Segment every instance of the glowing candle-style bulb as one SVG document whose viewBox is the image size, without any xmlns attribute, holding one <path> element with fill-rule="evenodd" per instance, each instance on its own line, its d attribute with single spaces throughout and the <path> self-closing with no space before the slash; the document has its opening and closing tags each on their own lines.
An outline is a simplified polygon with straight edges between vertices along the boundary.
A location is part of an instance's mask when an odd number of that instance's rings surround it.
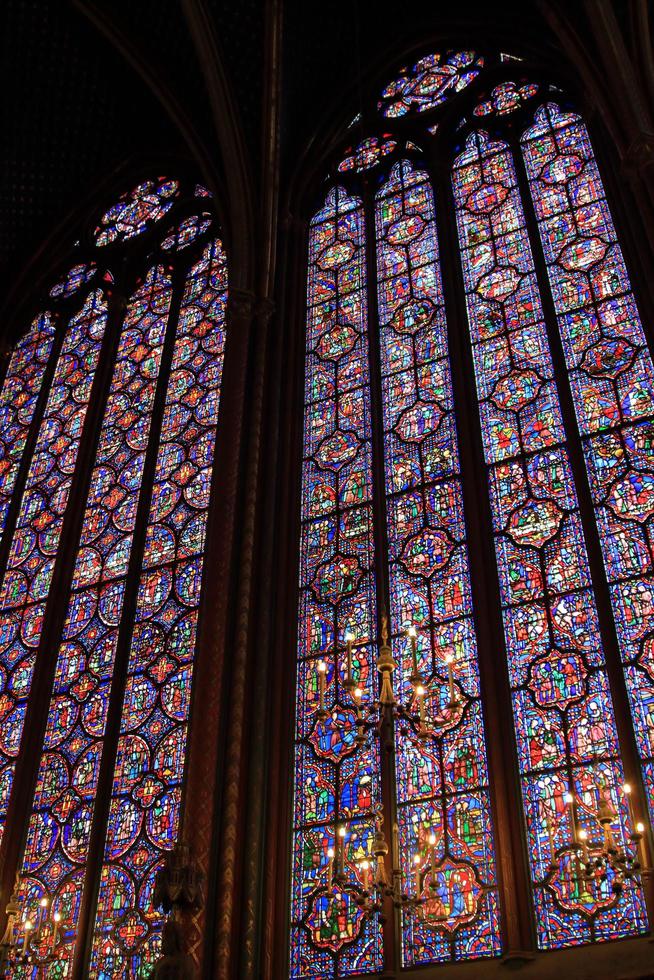
<svg viewBox="0 0 654 980">
<path fill-rule="evenodd" d="M 363 860 L 360 865 L 361 869 L 363 873 L 363 886 L 366 891 L 370 891 L 370 882 L 369 878 L 370 874 L 370 865 L 367 860 Z"/>
<path fill-rule="evenodd" d="M 352 678 L 352 647 L 355 637 L 351 631 L 347 631 L 345 634 L 346 648 L 346 671 L 345 684 L 351 682 Z"/>
<path fill-rule="evenodd" d="M 58 942 L 59 925 L 61 920 L 61 916 L 59 912 L 55 912 L 53 916 L 54 926 L 53 946 L 57 947 L 56 946 Z"/>
<path fill-rule="evenodd" d="M 333 848 L 329 848 L 327 852 L 328 859 L 327 874 L 327 887 L 328 891 L 332 891 L 332 879 L 333 871 L 334 853 L 335 853 Z"/>
<path fill-rule="evenodd" d="M 43 924 L 43 919 L 46 913 L 47 908 L 49 903 L 48 898 L 44 896 L 39 903 L 39 909 L 37 917 L 36 928 L 37 935 L 39 934 Z"/>
<path fill-rule="evenodd" d="M 344 846 L 346 833 L 346 829 L 344 825 L 340 825 L 337 829 L 336 842 L 336 870 L 337 874 L 342 875 L 344 868 Z"/>
<path fill-rule="evenodd" d="M 24 925 L 23 923 L 24 932 L 23 955 L 27 955 L 27 951 L 29 940 L 29 934 L 33 927 L 33 925 L 30 920 L 25 920 Z"/>
<path fill-rule="evenodd" d="M 623 794 L 627 801 L 631 824 L 633 828 L 636 823 L 633 810 L 632 793 L 632 789 L 631 785 L 627 782 L 625 782 L 622 787 Z"/>
<path fill-rule="evenodd" d="M 430 848 L 430 852 L 429 859 L 431 867 L 432 875 L 432 882 L 433 880 L 433 873 L 435 869 L 436 861 L 435 847 L 437 840 L 436 834 L 432 831 L 428 838 L 428 843 Z"/>
<path fill-rule="evenodd" d="M 317 666 L 318 679 L 319 697 L 319 708 L 320 712 L 324 712 L 325 708 L 325 697 L 326 673 L 327 665 L 323 660 L 319 660 Z"/>
<path fill-rule="evenodd" d="M 564 801 L 568 807 L 570 816 L 572 839 L 575 843 L 577 839 L 577 834 L 575 812 L 575 803 L 573 793 L 567 792 L 564 796 Z"/>
<path fill-rule="evenodd" d="M 416 896 L 420 895 L 421 887 L 420 889 L 421 867 L 421 858 L 419 854 L 415 854 L 413 858 L 415 880 L 415 884 Z"/>
<path fill-rule="evenodd" d="M 445 655 L 445 660 L 448 670 L 449 700 L 450 706 L 455 704 L 454 682 L 453 669 L 454 656 L 449 653 Z"/>
</svg>

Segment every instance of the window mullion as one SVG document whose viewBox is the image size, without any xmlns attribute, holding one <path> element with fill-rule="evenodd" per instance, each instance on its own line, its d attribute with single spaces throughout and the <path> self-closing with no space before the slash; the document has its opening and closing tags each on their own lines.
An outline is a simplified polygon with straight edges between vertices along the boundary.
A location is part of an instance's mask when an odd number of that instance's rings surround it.
<svg viewBox="0 0 654 980">
<path fill-rule="evenodd" d="M 644 801 L 647 797 L 642 777 L 622 663 L 615 633 L 611 599 L 606 579 L 603 558 L 596 528 L 594 512 L 566 363 L 558 327 L 542 245 L 524 161 L 517 136 L 507 140 L 512 153 L 519 190 L 522 201 L 527 232 L 530 239 L 535 270 L 561 407 L 561 411 L 570 461 L 578 498 L 579 511 L 586 545 L 593 591 L 595 595 L 607 673 L 612 697 L 621 756 L 626 779 L 637 788 L 638 798 Z M 643 876 L 643 886 L 650 922 L 654 920 L 654 880 Z"/>
<path fill-rule="evenodd" d="M 375 213 L 374 189 L 366 179 L 363 192 L 365 241 L 366 294 L 368 323 L 368 351 L 370 386 L 372 452 L 373 530 L 375 546 L 375 572 L 376 604 L 379 630 L 381 617 L 389 615 L 389 578 L 388 557 L 389 553 L 385 481 L 384 430 L 379 339 L 380 333 L 376 252 Z M 399 863 L 399 856 L 393 853 L 391 843 L 393 837 L 392 828 L 397 818 L 395 792 L 395 751 L 385 751 L 382 745 L 381 758 L 381 787 L 386 838 L 391 848 L 389 855 L 393 868 Z M 390 898 L 385 897 L 384 948 L 386 969 L 399 969 L 399 944 L 400 917 Z"/>
<path fill-rule="evenodd" d="M 519 785 L 517 751 L 512 720 L 513 711 L 506 667 L 498 671 L 498 661 L 506 662 L 499 584 L 493 546 L 492 523 L 475 388 L 472 354 L 467 338 L 467 324 L 461 263 L 453 257 L 460 254 L 454 216 L 455 212 L 448 157 L 434 151 L 427 167 L 434 192 L 444 299 L 447 319 L 452 381 L 469 554 L 474 557 L 470 564 L 473 599 L 473 616 L 477 635 L 478 657 L 486 732 L 494 734 L 488 740 L 489 787 L 497 846 L 497 865 L 502 911 L 502 926 L 506 957 L 534 948 L 532 904 L 521 797 Z"/>
</svg>

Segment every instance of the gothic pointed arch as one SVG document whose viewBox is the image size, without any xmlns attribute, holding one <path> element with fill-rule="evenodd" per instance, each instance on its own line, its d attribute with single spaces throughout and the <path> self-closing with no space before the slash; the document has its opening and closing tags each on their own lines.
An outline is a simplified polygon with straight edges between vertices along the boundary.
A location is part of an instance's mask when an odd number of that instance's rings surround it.
<svg viewBox="0 0 654 980">
<path fill-rule="evenodd" d="M 654 380 L 651 356 L 588 131 L 572 95 L 518 55 L 445 46 L 410 59 L 390 75 L 349 126 L 347 138 L 329 151 L 327 192 L 316 196 L 308 231 L 298 644 L 289 966 L 291 977 L 363 975 L 391 967 L 396 954 L 404 967 L 497 956 L 515 944 L 515 903 L 529 910 L 531 933 L 541 951 L 646 934 L 653 909 L 649 882 L 640 874 L 652 828 L 654 719 L 648 655 L 652 616 L 648 435 Z M 508 812 L 518 810 L 516 833 L 507 836 Z"/>
<path fill-rule="evenodd" d="M 222 232 L 213 195 L 195 179 L 150 171 L 97 208 L 41 302 L 42 310 L 12 350 L 0 393 L 3 435 L 0 564 L 2 723 L 0 815 L 4 879 L 16 877 L 15 896 L 22 914 L 13 927 L 42 926 L 24 942 L 33 966 L 15 964 L 16 976 L 55 960 L 59 968 L 92 976 L 131 976 L 152 971 L 160 951 L 163 916 L 155 892 L 156 875 L 179 837 L 183 816 L 194 675 L 206 601 L 208 524 L 215 494 L 216 451 L 227 328 L 228 270 Z"/>
</svg>

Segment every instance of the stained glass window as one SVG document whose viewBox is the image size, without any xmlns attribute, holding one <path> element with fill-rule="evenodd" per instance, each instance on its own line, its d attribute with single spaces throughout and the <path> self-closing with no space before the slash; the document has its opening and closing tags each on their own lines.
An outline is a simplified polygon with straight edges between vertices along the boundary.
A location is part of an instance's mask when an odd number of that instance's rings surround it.
<svg viewBox="0 0 654 980">
<path fill-rule="evenodd" d="M 97 267 L 95 263 L 80 263 L 71 268 L 62 279 L 51 288 L 49 295 L 53 298 L 68 298 L 76 293 L 88 282 L 92 279 L 96 272 Z"/>
<path fill-rule="evenodd" d="M 106 324 L 106 304 L 101 293 L 92 292 L 81 311 L 71 319 L 65 335 L 27 478 L 0 592 L 0 606 L 3 623 L 0 662 L 4 671 L 2 701 L 0 801 L 0 838 L 3 832 L 8 801 L 12 787 L 15 763 L 20 745 L 36 656 L 41 639 L 44 612 L 50 587 L 91 391 Z"/>
<path fill-rule="evenodd" d="M 396 823 L 387 868 L 396 867 L 406 897 L 396 921 L 383 924 L 384 951 L 399 947 L 403 967 L 501 954 L 507 935 L 495 857 L 493 818 L 517 775 L 524 840 L 511 840 L 512 860 L 530 872 L 517 901 L 531 908 L 535 947 L 553 949 L 647 933 L 650 917 L 638 870 L 636 820 L 646 820 L 646 799 L 627 800 L 621 747 L 629 743 L 618 680 L 623 666 L 647 794 L 654 799 L 654 562 L 650 526 L 654 512 L 654 370 L 588 136 L 580 117 L 551 101 L 566 96 L 553 86 L 518 73 L 515 55 L 451 50 L 426 54 L 400 72 L 359 115 L 379 135 L 341 149 L 334 187 L 311 223 L 306 367 L 291 943 L 291 977 L 342 976 L 372 972 L 381 953 L 377 919 L 341 885 L 334 890 L 328 858 L 340 826 L 354 843 L 347 879 L 358 893 L 356 857 L 371 861 L 371 848 L 357 836 L 359 820 L 343 807 L 344 764 L 371 788 L 365 805 L 387 829 Z M 364 705 L 380 695 L 373 674 L 387 605 L 396 698 L 428 710 L 436 722 L 427 738 L 410 724 L 396 724 L 385 766 L 353 737 L 352 701 L 343 680 L 350 632 Z M 484 746 L 505 707 L 512 715 L 515 740 L 504 745 L 502 786 L 494 785 Z M 463 489 L 480 501 L 474 538 L 488 541 L 488 556 L 469 553 Z M 356 513 L 366 561 L 342 546 L 349 506 Z M 356 500 L 344 496 L 342 479 L 366 457 Z M 498 625 L 498 635 L 480 638 L 479 596 Z M 350 594 L 359 599 L 371 574 L 366 618 L 349 614 Z M 326 768 L 319 732 L 330 730 L 331 768 Z M 457 431 L 462 423 L 470 443 L 460 458 Z M 494 671 L 499 688 L 485 692 L 486 670 Z M 616 631 L 605 613 L 608 585 Z M 354 414 L 349 391 L 362 391 Z"/>
<path fill-rule="evenodd" d="M 146 181 L 127 193 L 115 204 L 103 214 L 95 232 L 95 240 L 98 247 L 118 241 L 130 239 L 144 232 L 150 225 L 159 220 L 170 210 L 177 195 L 179 186 L 177 181 L 164 178 Z"/>
<path fill-rule="evenodd" d="M 219 241 L 209 244 L 199 262 L 190 270 L 179 315 L 155 471 L 126 680 L 119 741 L 97 911 L 91 973 L 136 976 L 153 964 L 158 954 L 162 917 L 152 904 L 153 882 L 164 852 L 174 846 L 178 829 L 203 561 L 224 348 L 224 318 L 227 284 L 226 259 Z M 136 945 L 127 942 L 129 935 L 139 937 Z"/>
<path fill-rule="evenodd" d="M 412 625 L 418 630 L 418 665 L 438 728 L 426 745 L 411 733 L 396 732 L 396 791 L 400 852 L 405 877 L 410 880 L 415 853 L 435 859 L 429 883 L 434 899 L 421 915 L 404 914 L 403 957 L 405 965 L 494 954 L 500 950 L 499 920 L 490 807 L 468 561 L 449 361 L 432 192 L 426 173 L 405 162 L 396 165 L 377 196 L 376 223 L 381 370 L 384 416 L 385 469 L 388 521 L 391 631 L 394 635 L 395 657 L 402 665 L 402 689 L 411 696 L 412 652 L 406 629 Z"/>
<path fill-rule="evenodd" d="M 172 229 L 162 242 L 161 247 L 165 250 L 182 250 L 190 245 L 207 232 L 210 227 L 212 222 L 211 215 L 205 214 L 200 215 L 193 215 L 182 220 L 176 228 Z"/>
<path fill-rule="evenodd" d="M 479 103 L 473 111 L 474 116 L 505 115 L 514 111 L 538 93 L 539 89 L 538 84 L 534 83 L 508 81 L 500 84 L 493 89 L 488 99 Z"/>
<path fill-rule="evenodd" d="M 444 55 L 430 54 L 420 59 L 410 68 L 403 69 L 395 80 L 388 84 L 383 91 L 379 106 L 383 116 L 390 118 L 400 117 L 412 112 L 424 112 L 443 103 L 454 94 L 465 88 L 475 79 L 484 63 L 484 58 L 471 51 L 454 51 Z"/>
<path fill-rule="evenodd" d="M 344 158 L 337 167 L 340 172 L 346 172 L 350 170 L 363 171 L 371 168 L 381 159 L 391 153 L 397 146 L 395 141 L 387 138 L 369 137 L 358 144 L 356 148 L 348 147 Z"/>
<path fill-rule="evenodd" d="M 575 853 L 560 850 L 572 834 L 561 818 L 566 812 L 565 795 L 571 791 L 579 800 L 575 819 L 593 840 L 603 833 L 597 817 L 602 799 L 617 813 L 616 824 L 623 847 L 628 841 L 627 808 L 619 790 L 624 781 L 581 521 L 532 256 L 512 160 L 506 144 L 492 141 L 482 131 L 471 136 L 454 166 L 454 183 L 468 313 L 488 477 L 521 776 L 539 942 L 545 948 L 586 942 L 591 938 L 623 935 L 643 929 L 646 921 L 642 894 L 630 883 L 616 900 L 611 874 L 598 886 L 574 879 Z"/>
<path fill-rule="evenodd" d="M 3 534 L 7 515 L 42 383 L 45 369 L 53 342 L 54 328 L 50 314 L 43 314 L 36 319 L 31 328 L 19 342 L 11 356 L 0 395 L 0 541 Z"/>
<path fill-rule="evenodd" d="M 72 957 L 103 748 L 109 699 L 125 593 L 127 575 L 156 386 L 171 297 L 171 281 L 161 267 L 154 267 L 129 303 L 120 340 L 112 383 L 104 416 L 61 643 L 58 654 L 53 692 L 22 869 L 23 891 L 54 896 L 54 907 L 61 906 Z"/>
<path fill-rule="evenodd" d="M 360 201 L 336 187 L 311 222 L 304 437 L 300 630 L 298 640 L 298 693 L 296 729 L 292 907 L 293 937 L 291 974 L 294 978 L 333 977 L 376 972 L 383 966 L 380 916 L 363 914 L 350 885 L 362 881 L 361 861 L 371 854 L 375 810 L 380 806 L 379 749 L 357 746 L 356 712 L 352 694 L 343 686 L 345 636 L 349 631 L 358 639 L 353 656 L 353 672 L 365 700 L 375 699 L 376 681 L 372 647 L 376 634 L 376 605 L 371 470 L 371 436 L 363 212 Z M 330 881 L 328 855 L 340 825 L 347 828 L 344 846 L 345 884 Z M 315 710 L 322 701 L 327 716 L 317 721 Z"/>
<path fill-rule="evenodd" d="M 225 341 L 226 259 L 220 240 L 206 240 L 214 221 L 211 196 L 179 181 L 161 179 L 145 182 L 123 196 L 99 221 L 98 244 L 127 242 L 155 226 L 165 213 L 172 222 L 158 232 L 167 263 L 147 266 L 123 305 L 114 298 L 122 284 L 123 257 L 77 261 L 50 291 L 54 311 L 41 315 L 14 350 L 0 395 L 6 534 L 5 552 L 0 551 L 0 838 L 14 787 L 33 765 L 37 784 L 25 818 L 25 844 L 18 863 L 19 898 L 25 917 L 35 916 L 44 896 L 59 917 L 58 942 L 48 976 L 67 977 L 73 968 L 92 978 L 149 975 L 159 954 L 163 917 L 152 902 L 153 877 L 178 835 L 194 659 Z M 46 732 L 33 764 L 23 751 L 26 718 Z M 35 966 L 14 965 L 12 976 L 33 977 L 52 950 L 47 942 L 31 949 Z M 99 894 L 89 868 L 99 865 Z M 78 931 L 79 922 L 89 920 L 89 937 Z M 120 719 L 120 731 L 107 726 L 112 715 Z"/>
<path fill-rule="evenodd" d="M 588 474 L 611 595 L 615 621 L 650 806 L 654 800 L 654 554 L 652 536 L 654 509 L 654 476 L 652 446 L 654 431 L 654 368 L 586 129 L 580 118 L 548 103 L 537 112 L 535 123 L 523 135 L 523 148 L 547 264 Z"/>
</svg>

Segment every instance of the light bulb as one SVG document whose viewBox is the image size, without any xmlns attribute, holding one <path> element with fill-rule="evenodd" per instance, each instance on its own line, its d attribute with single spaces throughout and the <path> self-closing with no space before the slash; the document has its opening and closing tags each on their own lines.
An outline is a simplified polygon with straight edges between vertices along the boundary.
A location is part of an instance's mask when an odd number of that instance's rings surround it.
<svg viewBox="0 0 654 980">
<path fill-rule="evenodd" d="M 434 846 L 436 843 L 436 835 L 432 833 L 429 837 L 429 842 L 430 846 Z"/>
<path fill-rule="evenodd" d="M 317 668 L 319 672 L 324 673 L 326 672 L 327 667 L 326 663 L 322 660 L 320 660 L 317 665 Z"/>
<path fill-rule="evenodd" d="M 334 850 L 333 848 L 329 848 L 327 852 L 327 854 L 328 858 L 332 859 L 334 856 Z"/>
<path fill-rule="evenodd" d="M 628 783 L 624 783 L 622 787 L 623 793 L 628 796 L 631 792 L 631 785 Z"/>
<path fill-rule="evenodd" d="M 348 643 L 353 642 L 355 638 L 354 634 L 350 631 L 345 632 L 345 641 Z"/>
<path fill-rule="evenodd" d="M 338 828 L 338 833 L 339 837 L 344 838 L 346 835 L 346 827 L 342 826 Z"/>
<path fill-rule="evenodd" d="M 357 687 L 354 691 L 354 697 L 357 699 L 361 699 L 363 694 L 363 692 L 361 688 Z"/>
<path fill-rule="evenodd" d="M 564 796 L 564 802 L 567 804 L 571 804 L 573 801 L 573 797 L 571 793 L 567 792 Z"/>
<path fill-rule="evenodd" d="M 416 688 L 416 695 L 419 697 L 423 697 L 425 694 L 425 689 L 422 685 L 418 685 Z"/>
<path fill-rule="evenodd" d="M 407 631 L 408 636 L 414 639 L 417 635 L 417 631 L 415 627 L 414 626 L 410 626 Z"/>
<path fill-rule="evenodd" d="M 451 653 L 449 653 L 445 655 L 445 663 L 449 665 L 453 663 L 455 658 L 454 657 Z"/>
<path fill-rule="evenodd" d="M 56 912 L 55 911 L 53 918 L 56 923 L 58 923 L 61 921 L 61 917 L 60 913 Z"/>
<path fill-rule="evenodd" d="M 413 860 L 414 864 L 416 865 L 420 864 L 421 859 L 419 854 L 415 854 Z"/>
<path fill-rule="evenodd" d="M 581 840 L 585 840 L 588 838 L 588 834 L 586 830 L 582 829 L 579 832 L 579 836 Z"/>
<path fill-rule="evenodd" d="M 644 824 L 642 822 L 638 822 L 636 825 L 636 831 L 640 834 L 644 833 L 645 828 Z"/>
</svg>

